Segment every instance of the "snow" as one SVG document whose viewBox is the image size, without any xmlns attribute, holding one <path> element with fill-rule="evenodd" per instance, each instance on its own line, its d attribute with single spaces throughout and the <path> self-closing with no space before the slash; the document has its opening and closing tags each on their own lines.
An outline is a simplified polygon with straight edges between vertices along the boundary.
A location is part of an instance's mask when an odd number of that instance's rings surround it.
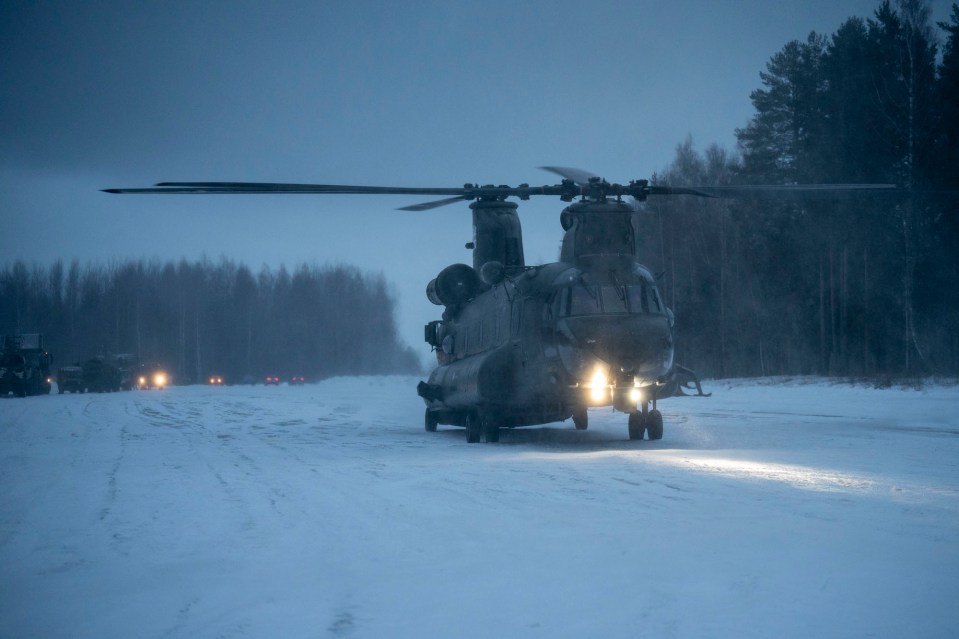
<svg viewBox="0 0 959 639">
<path fill-rule="evenodd" d="M 173 387 L 165 390 L 0 400 L 0 637 L 855 637 L 955 637 L 959 609 L 959 387 L 931 386 L 923 390 L 875 389 L 816 380 L 713 382 L 711 398 L 677 398 L 660 403 L 667 424 L 663 441 L 629 442 L 624 414 L 591 410 L 589 431 L 575 431 L 570 423 L 504 431 L 500 444 L 465 444 L 464 430 L 445 426 L 426 434 L 414 377 L 340 378 L 301 387 Z"/>
</svg>

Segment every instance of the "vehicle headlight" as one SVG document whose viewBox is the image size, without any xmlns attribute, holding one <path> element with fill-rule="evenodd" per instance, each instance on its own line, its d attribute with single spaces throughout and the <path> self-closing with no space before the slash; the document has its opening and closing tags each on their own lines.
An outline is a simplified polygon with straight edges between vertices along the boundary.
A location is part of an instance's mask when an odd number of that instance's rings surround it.
<svg viewBox="0 0 959 639">
<path fill-rule="evenodd" d="M 154 385 L 158 387 L 166 385 L 167 381 L 166 375 L 163 373 L 157 373 L 154 377 Z"/>
</svg>

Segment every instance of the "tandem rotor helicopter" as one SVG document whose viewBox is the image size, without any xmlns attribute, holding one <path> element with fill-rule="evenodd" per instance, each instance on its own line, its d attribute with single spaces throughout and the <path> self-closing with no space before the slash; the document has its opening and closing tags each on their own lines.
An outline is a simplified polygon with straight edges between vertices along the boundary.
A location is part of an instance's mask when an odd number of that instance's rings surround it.
<svg viewBox="0 0 959 639">
<path fill-rule="evenodd" d="M 500 429 L 572 420 L 578 430 L 588 429 L 588 408 L 610 406 L 627 415 L 629 439 L 662 439 L 665 427 L 656 400 L 691 390 L 704 395 L 695 373 L 674 363 L 674 318 L 657 289 L 655 277 L 638 259 L 640 232 L 636 209 L 624 196 L 641 203 L 651 196 L 681 195 L 720 197 L 767 191 L 851 191 L 895 188 L 891 185 L 824 185 L 772 187 L 674 187 L 650 185 L 646 179 L 617 185 L 581 170 L 563 167 L 541 167 L 563 177 L 561 184 L 518 187 L 468 184 L 458 188 L 425 188 L 234 182 L 163 182 L 149 188 L 103 189 L 107 193 L 164 194 L 374 194 L 446 196 L 442 199 L 404 207 L 399 210 L 422 211 L 458 202 L 471 201 L 474 239 L 465 246 L 472 250 L 473 264 L 447 265 L 426 287 L 429 301 L 444 308 L 441 319 L 425 325 L 425 340 L 435 350 L 438 364 L 427 380 L 418 384 L 417 393 L 425 401 L 425 430 L 433 432 L 441 424 L 465 427 L 467 443 L 499 441 Z M 526 265 L 517 203 L 506 198 L 528 199 L 534 195 L 553 195 L 570 204 L 559 214 L 564 235 L 558 263 Z"/>
</svg>

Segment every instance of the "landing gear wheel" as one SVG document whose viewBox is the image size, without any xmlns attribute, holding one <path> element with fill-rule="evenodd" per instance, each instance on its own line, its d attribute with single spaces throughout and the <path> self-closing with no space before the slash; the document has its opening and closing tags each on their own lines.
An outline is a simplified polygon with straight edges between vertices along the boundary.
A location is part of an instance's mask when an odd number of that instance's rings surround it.
<svg viewBox="0 0 959 639">
<path fill-rule="evenodd" d="M 481 438 L 482 426 L 478 416 L 474 413 L 469 413 L 466 419 L 466 427 L 467 443 L 479 443 Z"/>
<path fill-rule="evenodd" d="M 660 440 L 663 436 L 663 418 L 661 412 L 656 409 L 652 409 L 648 414 L 646 426 L 648 434 L 650 440 Z"/>
<path fill-rule="evenodd" d="M 573 411 L 572 418 L 574 425 L 577 430 L 586 430 L 588 427 L 588 414 L 586 408 L 578 408 Z"/>
<path fill-rule="evenodd" d="M 425 412 L 425 431 L 430 432 L 436 432 L 438 423 L 434 413 L 427 409 Z"/>
<path fill-rule="evenodd" d="M 498 424 L 492 416 L 484 415 L 481 420 L 482 428 L 486 443 L 495 443 L 499 441 L 500 435 L 500 429 Z"/>
<path fill-rule="evenodd" d="M 629 414 L 628 422 L 629 436 L 630 440 L 643 440 L 646 425 L 643 412 L 636 411 Z"/>
</svg>

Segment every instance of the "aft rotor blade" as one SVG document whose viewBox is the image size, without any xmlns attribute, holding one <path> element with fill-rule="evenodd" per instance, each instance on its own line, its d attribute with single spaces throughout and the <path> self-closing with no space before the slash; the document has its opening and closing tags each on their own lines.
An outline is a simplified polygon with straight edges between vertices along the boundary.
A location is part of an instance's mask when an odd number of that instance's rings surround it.
<svg viewBox="0 0 959 639">
<path fill-rule="evenodd" d="M 717 198 L 722 196 L 707 191 L 704 187 L 679 187 L 657 186 L 650 186 L 646 188 L 647 195 L 690 195 L 700 197 Z"/>
<path fill-rule="evenodd" d="M 397 210 L 412 211 L 423 211 L 432 209 L 459 202 L 465 201 L 468 198 L 461 196 L 455 197 L 432 201 L 398 208 Z"/>
<path fill-rule="evenodd" d="M 591 178 L 599 178 L 599 177 L 587 171 L 570 167 L 548 166 L 539 167 L 539 168 L 556 174 L 566 179 L 572 180 L 576 185 L 585 186 L 589 184 Z"/>
<path fill-rule="evenodd" d="M 692 186 L 685 189 L 696 191 L 695 195 L 704 195 L 708 197 L 734 198 L 739 197 L 776 197 L 789 196 L 814 197 L 818 196 L 829 197 L 885 192 L 894 192 L 898 190 L 897 185 L 891 184 L 800 184 L 798 185 L 746 185 L 724 186 Z M 681 190 L 673 187 L 674 191 Z"/>
</svg>

